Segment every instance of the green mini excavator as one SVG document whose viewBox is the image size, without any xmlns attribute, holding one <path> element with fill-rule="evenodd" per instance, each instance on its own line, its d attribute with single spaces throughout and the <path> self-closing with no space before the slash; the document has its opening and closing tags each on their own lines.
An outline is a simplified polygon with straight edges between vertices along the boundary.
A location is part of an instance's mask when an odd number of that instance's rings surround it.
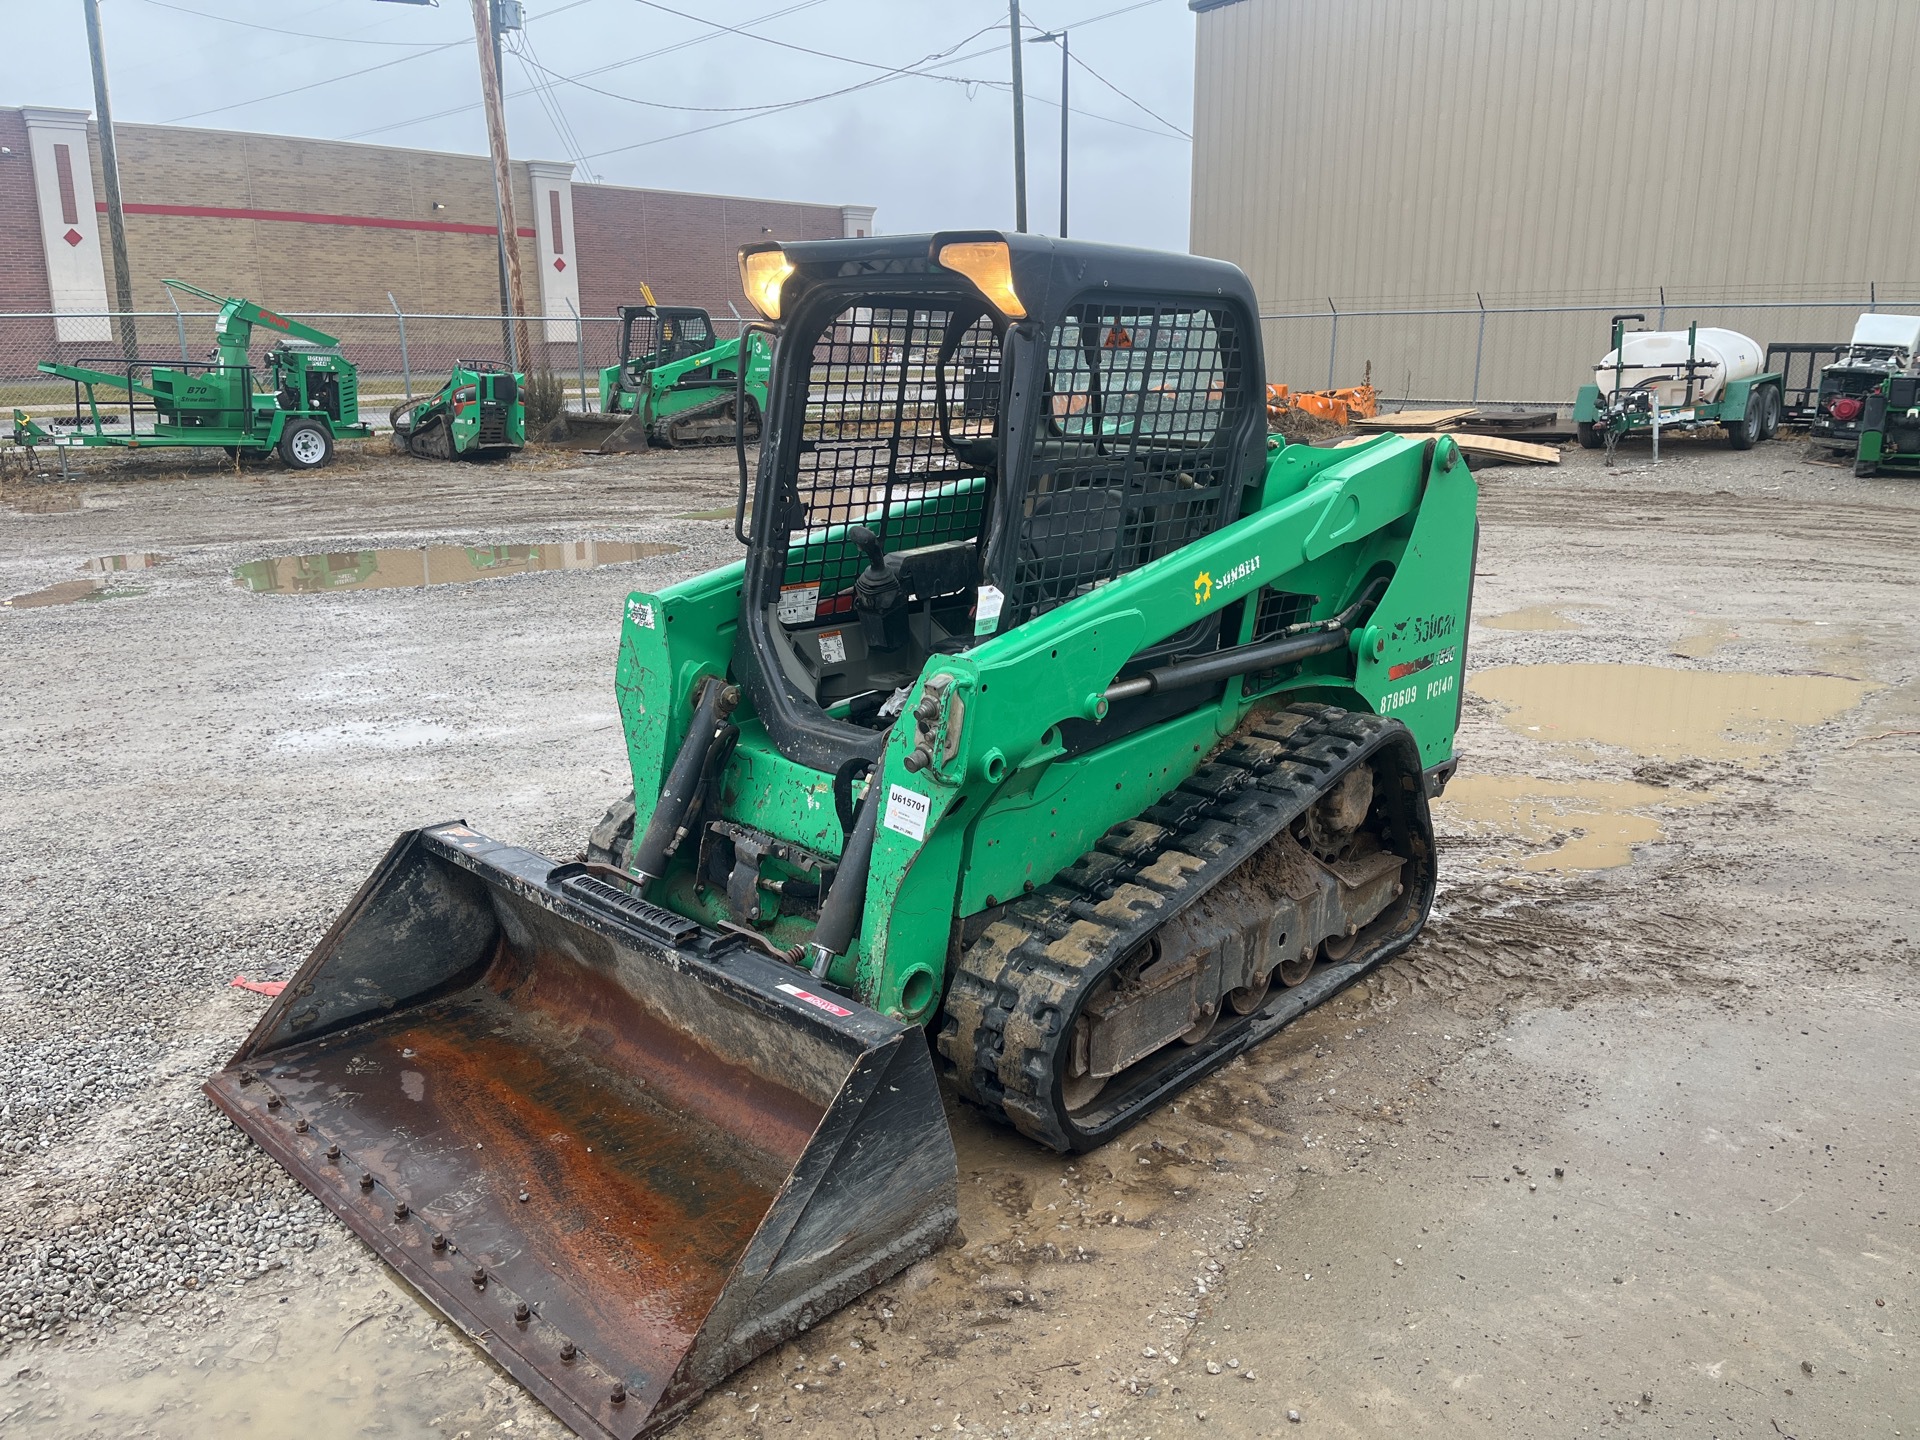
<svg viewBox="0 0 1920 1440">
<path fill-rule="evenodd" d="M 575 859 L 561 864 L 453 821 L 404 834 L 208 1091 L 218 1104 L 580 1435 L 628 1440 L 668 1422 L 721 1377 L 936 1248 L 956 1217 L 956 1160 L 940 1089 L 1058 1152 L 1095 1148 L 1409 946 L 1426 923 L 1437 879 L 1429 800 L 1453 772 L 1477 532 L 1475 483 L 1452 439 L 1387 436 L 1328 450 L 1268 437 L 1257 299 L 1238 268 L 1212 260 L 1016 234 L 968 232 L 751 246 L 740 266 L 774 356 L 757 467 L 740 441 L 739 562 L 626 601 L 615 680 L 633 782 Z"/>
</svg>

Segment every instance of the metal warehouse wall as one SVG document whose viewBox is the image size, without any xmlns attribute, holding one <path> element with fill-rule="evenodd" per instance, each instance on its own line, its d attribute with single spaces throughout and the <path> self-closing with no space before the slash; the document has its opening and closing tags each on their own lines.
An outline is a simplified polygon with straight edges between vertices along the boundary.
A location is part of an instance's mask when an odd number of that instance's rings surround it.
<svg viewBox="0 0 1920 1440">
<path fill-rule="evenodd" d="M 1883 310 L 1920 291 L 1913 236 L 1920 202 L 1920 107 L 1912 103 L 1912 57 L 1920 51 L 1920 4 L 1897 0 L 1193 0 L 1198 27 L 1192 249 L 1242 264 L 1258 288 L 1264 312 L 1464 305 L 1636 302 L 1622 308 L 1648 309 L 1665 286 L 1669 324 L 1726 323 L 1764 340 L 1843 338 L 1875 281 Z M 1466 397 L 1472 384 L 1479 316 L 1341 320 L 1337 383 L 1355 384 L 1367 359 L 1385 393 Z M 1567 400 L 1605 347 L 1606 314 L 1491 317 L 1486 323 L 1482 396 Z M 1269 320 L 1265 326 L 1271 377 L 1314 386 L 1327 380 L 1330 320 Z M 1739 300 L 1835 299 L 1831 310 L 1741 311 Z"/>
</svg>

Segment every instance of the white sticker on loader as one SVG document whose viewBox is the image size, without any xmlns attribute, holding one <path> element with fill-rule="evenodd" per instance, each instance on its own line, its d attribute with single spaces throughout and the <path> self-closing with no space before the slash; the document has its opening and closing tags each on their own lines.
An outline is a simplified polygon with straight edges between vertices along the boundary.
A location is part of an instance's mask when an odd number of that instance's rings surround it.
<svg viewBox="0 0 1920 1440">
<path fill-rule="evenodd" d="M 782 586 L 775 616 L 781 624 L 788 625 L 811 623 L 815 619 L 819 600 L 819 587 L 817 583 Z"/>
<path fill-rule="evenodd" d="M 1004 604 L 1004 593 L 993 585 L 985 585 L 978 588 L 975 624 L 975 636 L 988 636 L 996 633 Z"/>
<path fill-rule="evenodd" d="M 916 841 L 924 840 L 931 807 L 930 798 L 894 783 L 890 788 L 883 820 L 885 827 Z"/>
<path fill-rule="evenodd" d="M 630 622 L 638 627 L 652 629 L 656 628 L 656 623 L 654 607 L 649 603 L 635 600 L 629 602 L 628 613 Z"/>
<path fill-rule="evenodd" d="M 835 630 L 820 633 L 819 640 L 821 658 L 824 664 L 835 664 L 844 663 L 846 659 L 846 649 L 843 632 Z"/>
</svg>

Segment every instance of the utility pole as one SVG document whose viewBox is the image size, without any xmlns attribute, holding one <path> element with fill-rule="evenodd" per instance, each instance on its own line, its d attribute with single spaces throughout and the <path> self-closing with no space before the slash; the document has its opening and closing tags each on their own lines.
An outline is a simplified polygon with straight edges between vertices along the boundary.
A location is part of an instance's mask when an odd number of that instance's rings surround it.
<svg viewBox="0 0 1920 1440">
<path fill-rule="evenodd" d="M 494 175 L 502 278 L 503 327 L 510 366 L 518 370 L 530 362 L 524 298 L 500 78 L 500 33 L 503 28 L 519 28 L 518 0 L 471 0 L 480 64 L 484 106 Z"/>
<path fill-rule="evenodd" d="M 1009 0 L 1012 65 L 1014 169 L 1016 197 L 1016 230 L 1023 233 L 1027 230 L 1027 194 L 1025 164 L 1026 157 L 1024 111 L 1024 97 L 1021 44 L 1022 40 L 1019 0 Z"/>
<path fill-rule="evenodd" d="M 1061 50 L 1061 113 L 1059 179 L 1059 236 L 1066 239 L 1068 233 L 1068 175 L 1070 98 L 1068 32 L 1063 30 L 1029 37 L 1029 43 L 1057 41 Z"/>
<path fill-rule="evenodd" d="M 122 352 L 129 361 L 139 358 L 121 192 L 104 54 L 98 0 L 84 0 L 84 13 L 89 45 L 105 193 L 107 202 L 109 236 L 116 281 L 117 329 Z"/>
</svg>

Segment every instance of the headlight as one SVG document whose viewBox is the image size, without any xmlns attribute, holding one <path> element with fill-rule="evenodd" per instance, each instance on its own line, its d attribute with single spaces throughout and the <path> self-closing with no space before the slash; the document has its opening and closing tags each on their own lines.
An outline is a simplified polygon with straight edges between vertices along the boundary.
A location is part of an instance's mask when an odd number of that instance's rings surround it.
<svg viewBox="0 0 1920 1440">
<path fill-rule="evenodd" d="M 967 277 L 990 303 L 1009 319 L 1023 319 L 1027 312 L 1014 287 L 1009 246 L 1004 240 L 956 241 L 939 246 L 936 257 L 937 263 Z"/>
<path fill-rule="evenodd" d="M 765 319 L 777 321 L 780 316 L 782 285 L 796 268 L 777 245 L 764 248 L 740 251 L 739 263 L 742 288 L 749 300 Z"/>
</svg>

